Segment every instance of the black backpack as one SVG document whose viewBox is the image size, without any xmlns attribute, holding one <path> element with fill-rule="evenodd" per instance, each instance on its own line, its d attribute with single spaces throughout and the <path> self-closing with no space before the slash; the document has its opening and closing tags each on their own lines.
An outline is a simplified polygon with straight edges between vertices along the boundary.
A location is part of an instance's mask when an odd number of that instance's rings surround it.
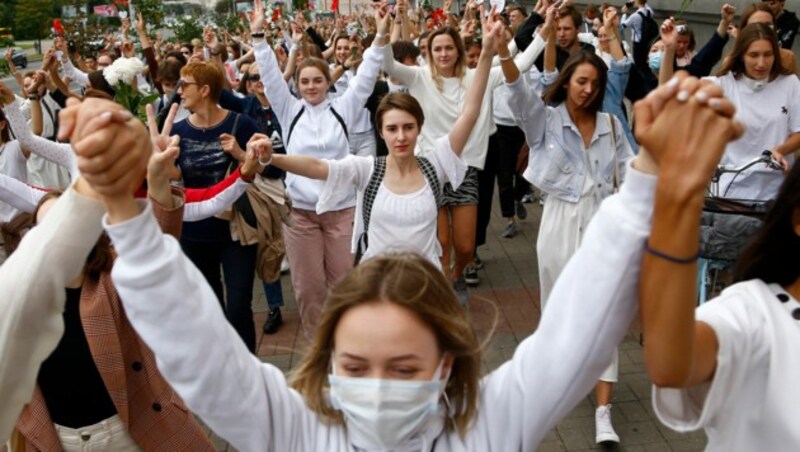
<svg viewBox="0 0 800 452">
<path fill-rule="evenodd" d="M 641 11 L 636 12 L 642 17 L 642 22 L 640 43 L 649 47 L 656 38 L 660 36 L 659 26 L 652 16 L 652 14 L 649 10 Z"/>
</svg>

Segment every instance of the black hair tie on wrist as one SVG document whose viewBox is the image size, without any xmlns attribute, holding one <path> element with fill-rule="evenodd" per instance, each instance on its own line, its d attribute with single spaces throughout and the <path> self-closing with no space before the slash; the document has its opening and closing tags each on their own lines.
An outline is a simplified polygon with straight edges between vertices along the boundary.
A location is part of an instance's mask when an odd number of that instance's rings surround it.
<svg viewBox="0 0 800 452">
<path fill-rule="evenodd" d="M 651 247 L 647 241 L 645 244 L 645 251 L 650 254 L 661 259 L 671 262 L 679 264 L 689 264 L 694 263 L 698 259 L 700 255 L 699 251 L 692 256 L 687 258 L 677 257 L 657 250 Z"/>
</svg>

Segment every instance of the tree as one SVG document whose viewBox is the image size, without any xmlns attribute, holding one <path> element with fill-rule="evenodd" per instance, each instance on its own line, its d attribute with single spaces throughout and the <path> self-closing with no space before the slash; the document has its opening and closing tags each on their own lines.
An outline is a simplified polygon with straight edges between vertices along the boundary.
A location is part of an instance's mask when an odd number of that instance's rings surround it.
<svg viewBox="0 0 800 452">
<path fill-rule="evenodd" d="M 136 12 L 141 12 L 144 19 L 147 25 L 155 29 L 163 27 L 164 23 L 164 11 L 161 0 L 130 0 L 133 7 Z"/>
<path fill-rule="evenodd" d="M 41 39 L 49 35 L 52 22 L 52 12 L 53 4 L 52 0 L 17 0 L 15 11 L 15 18 L 17 38 L 22 39 Z"/>
<path fill-rule="evenodd" d="M 202 39 L 203 31 L 203 27 L 201 23 L 193 17 L 181 17 L 170 27 L 174 33 L 176 38 L 182 43 L 189 43 L 192 39 L 197 38 Z"/>
</svg>

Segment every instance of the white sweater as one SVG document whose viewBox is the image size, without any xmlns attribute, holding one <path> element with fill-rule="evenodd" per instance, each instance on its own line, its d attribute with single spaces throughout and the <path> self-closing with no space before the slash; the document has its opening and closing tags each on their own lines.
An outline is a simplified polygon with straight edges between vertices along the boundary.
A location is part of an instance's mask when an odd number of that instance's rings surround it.
<svg viewBox="0 0 800 452">
<path fill-rule="evenodd" d="M 132 325 L 155 354 L 159 370 L 187 404 L 210 428 L 240 451 L 352 451 L 354 446 L 376 451 L 344 426 L 324 424 L 305 404 L 302 396 L 288 385 L 282 371 L 250 354 L 224 316 L 211 288 L 181 250 L 178 241 L 161 233 L 147 206 L 142 214 L 122 223 L 105 226 L 119 256 L 111 275 Z M 586 395 L 601 374 L 614 347 L 620 342 L 636 310 L 639 269 L 644 241 L 649 234 L 655 179 L 632 170 L 620 193 L 606 199 L 587 230 L 585 240 L 556 283 L 553 294 L 536 332 L 520 344 L 512 359 L 482 379 L 478 415 L 465 436 L 443 431 L 440 417 L 395 451 L 485 451 L 534 450 L 547 433 Z"/>
<path fill-rule="evenodd" d="M 364 53 L 364 61 L 344 94 L 333 99 L 329 98 L 317 105 L 312 105 L 304 100 L 299 100 L 292 95 L 279 67 L 273 50 L 263 40 L 255 44 L 255 54 L 267 96 L 283 130 L 286 153 L 290 155 L 307 155 L 324 159 L 337 160 L 349 155 L 350 147 L 342 126 L 331 111 L 332 108 L 340 115 L 347 126 L 349 135 L 356 132 L 356 125 L 367 100 L 372 93 L 382 63 L 383 53 L 372 47 Z M 287 172 L 286 187 L 295 208 L 314 211 L 324 183 Z M 354 206 L 356 202 L 356 192 L 352 189 L 352 196 L 346 198 L 333 210 L 340 210 Z M 289 136 L 289 132 L 292 123 L 301 109 L 305 110 Z"/>
<path fill-rule="evenodd" d="M 384 71 L 401 81 L 421 104 L 425 115 L 425 122 L 417 142 L 416 153 L 424 155 L 434 149 L 436 139 L 448 134 L 462 110 L 467 88 L 472 81 L 474 70 L 468 70 L 463 80 L 456 78 L 442 78 L 442 91 L 437 88 L 428 66 L 422 67 L 406 66 L 395 61 L 390 46 L 385 46 L 384 51 Z M 486 92 L 483 98 L 479 116 L 462 153 L 462 158 L 468 166 L 483 169 L 488 149 L 488 138 L 497 130 L 493 118 L 493 97 L 494 89 L 503 83 L 503 75 L 501 67 L 493 67 L 490 73 Z M 532 44 L 515 60 L 520 71 L 524 73 L 528 71 L 544 48 L 545 42 L 538 34 Z"/>
</svg>

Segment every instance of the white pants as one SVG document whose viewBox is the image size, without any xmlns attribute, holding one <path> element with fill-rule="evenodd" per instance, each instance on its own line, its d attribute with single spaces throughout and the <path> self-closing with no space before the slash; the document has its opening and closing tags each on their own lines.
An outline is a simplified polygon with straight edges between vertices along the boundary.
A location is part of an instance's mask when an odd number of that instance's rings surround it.
<svg viewBox="0 0 800 452">
<path fill-rule="evenodd" d="M 117 414 L 105 420 L 93 425 L 77 429 L 73 429 L 55 424 L 55 428 L 65 452 L 113 451 L 118 452 L 138 452 L 142 450 L 135 442 L 128 432 L 126 427 Z"/>
</svg>

